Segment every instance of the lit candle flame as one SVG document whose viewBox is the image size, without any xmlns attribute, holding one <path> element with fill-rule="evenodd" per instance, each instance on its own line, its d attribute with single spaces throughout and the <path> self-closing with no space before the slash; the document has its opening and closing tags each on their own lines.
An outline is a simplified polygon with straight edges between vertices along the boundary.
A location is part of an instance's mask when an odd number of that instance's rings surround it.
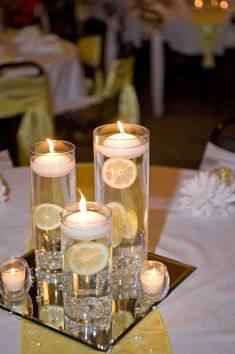
<svg viewBox="0 0 235 354">
<path fill-rule="evenodd" d="M 47 141 L 49 145 L 50 153 L 54 153 L 54 145 L 52 140 L 47 138 L 46 137 L 46 141 Z"/>
<path fill-rule="evenodd" d="M 119 121 L 117 122 L 120 133 L 123 134 L 125 133 L 123 126 L 121 122 L 122 121 Z"/>
<path fill-rule="evenodd" d="M 78 191 L 81 196 L 81 198 L 79 204 L 79 208 L 82 213 L 86 213 L 87 209 L 86 204 L 86 200 L 83 194 L 79 188 L 78 187 Z"/>
</svg>

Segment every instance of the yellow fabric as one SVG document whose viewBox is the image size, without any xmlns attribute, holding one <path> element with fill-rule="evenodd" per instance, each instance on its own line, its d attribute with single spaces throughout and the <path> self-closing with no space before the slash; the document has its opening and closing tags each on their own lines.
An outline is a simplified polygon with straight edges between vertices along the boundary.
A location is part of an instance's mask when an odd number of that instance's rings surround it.
<svg viewBox="0 0 235 354">
<path fill-rule="evenodd" d="M 131 84 L 125 84 L 120 94 L 119 101 L 119 107 L 118 109 L 119 115 L 125 119 L 125 122 L 130 123 L 138 124 L 140 121 L 139 104 L 136 92 L 133 85 Z"/>
<path fill-rule="evenodd" d="M 46 85 L 46 79 L 44 75 L 40 76 L 34 77 L 13 77 L 9 78 L 5 77 L 0 77 L 0 118 L 9 118 L 16 114 L 20 113 L 23 114 L 20 126 L 17 133 L 17 140 L 19 160 L 21 165 L 29 165 L 29 158 L 30 146 L 34 143 L 40 140 L 43 140 L 47 137 L 53 137 L 54 133 L 54 128 L 48 105 L 48 99 Z"/>
<path fill-rule="evenodd" d="M 136 123 L 138 124 L 140 120 L 139 105 L 137 96 L 136 91 L 132 83 L 133 82 L 134 66 L 134 58 L 132 57 L 121 59 L 115 59 L 112 64 L 111 69 L 108 75 L 103 94 L 104 98 L 112 97 L 120 93 L 119 100 L 119 108 L 118 106 L 119 115 L 128 123 Z"/>
<path fill-rule="evenodd" d="M 204 11 L 200 12 L 195 12 L 193 16 L 193 20 L 195 24 L 198 37 L 204 50 L 204 56 L 202 61 L 202 65 L 205 69 L 214 68 L 215 66 L 215 59 L 213 53 L 213 49 L 219 37 L 221 30 L 221 24 L 224 19 L 223 12 L 219 11 Z"/>
<path fill-rule="evenodd" d="M 168 354 L 172 353 L 168 337 L 161 318 L 159 310 L 155 310 L 149 314 L 129 332 L 112 348 L 111 353 L 114 354 L 147 354 L 151 348 L 154 353 Z M 79 353 L 86 354 L 91 354 L 100 353 L 100 351 L 90 348 L 78 342 L 26 320 L 22 320 L 21 350 L 21 354 L 75 354 Z"/>
<path fill-rule="evenodd" d="M 91 93 L 97 97 L 101 97 L 103 88 L 103 73 L 101 69 L 102 44 L 102 40 L 101 36 L 97 35 L 91 35 L 80 39 L 77 43 L 78 52 L 80 60 L 86 65 L 94 69 L 95 70 L 93 87 Z"/>
</svg>

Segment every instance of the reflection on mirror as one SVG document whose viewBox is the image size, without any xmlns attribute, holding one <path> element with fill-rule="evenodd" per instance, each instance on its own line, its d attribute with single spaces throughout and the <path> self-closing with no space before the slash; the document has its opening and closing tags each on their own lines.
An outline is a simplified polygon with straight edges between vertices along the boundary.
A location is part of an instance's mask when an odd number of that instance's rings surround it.
<svg viewBox="0 0 235 354">
<path fill-rule="evenodd" d="M 48 327 L 64 335 L 69 336 L 76 340 L 94 348 L 106 351 L 112 346 L 116 344 L 123 335 L 143 318 L 162 300 L 156 297 L 146 298 L 141 290 L 140 286 L 131 287 L 125 287 L 115 286 L 113 290 L 112 311 L 112 319 L 109 324 L 106 323 L 92 326 L 85 321 L 79 328 L 76 325 L 74 331 L 71 326 L 67 328 L 64 314 L 62 272 L 60 272 L 41 277 L 41 273 L 35 269 L 35 259 L 34 252 L 30 252 L 25 257 L 30 268 L 35 270 L 35 280 L 28 294 L 20 301 L 6 301 L 2 296 L 0 304 L 1 308 L 12 311 L 28 319 Z M 190 274 L 195 270 L 195 267 L 162 257 L 153 254 L 149 254 L 149 258 L 164 264 L 167 267 L 171 281 L 168 294 L 165 291 L 164 296 L 166 296 Z"/>
</svg>

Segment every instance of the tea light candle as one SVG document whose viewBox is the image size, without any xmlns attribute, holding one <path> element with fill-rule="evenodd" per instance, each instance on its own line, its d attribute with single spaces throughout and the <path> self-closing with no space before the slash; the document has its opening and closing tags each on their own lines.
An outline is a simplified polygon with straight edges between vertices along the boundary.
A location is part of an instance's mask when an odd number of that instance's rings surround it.
<svg viewBox="0 0 235 354">
<path fill-rule="evenodd" d="M 42 154 L 35 155 L 35 156 L 31 161 L 31 168 L 34 172 L 40 176 L 45 177 L 59 177 L 64 176 L 70 173 L 75 166 L 75 161 L 73 157 L 67 152 L 54 152 L 54 147 L 53 142 L 49 139 L 47 139 L 50 147 L 50 152 Z"/>
<path fill-rule="evenodd" d="M 109 225 L 106 221 L 105 216 L 95 211 L 86 210 L 86 201 L 83 195 L 79 204 L 80 210 L 72 214 L 67 216 L 67 217 L 61 225 L 61 232 L 63 233 L 68 237 L 78 240 L 91 240 L 95 238 L 104 237 L 107 233 L 109 229 Z"/>
<path fill-rule="evenodd" d="M 150 148 L 148 143 L 143 143 L 139 137 L 125 132 L 120 122 L 118 122 L 120 132 L 109 136 L 104 140 L 102 145 L 95 144 L 97 150 L 107 157 L 111 158 L 112 157 L 123 157 L 131 159 L 136 158 L 142 155 L 146 151 Z"/>
<path fill-rule="evenodd" d="M 25 269 L 22 265 L 22 267 L 19 266 L 18 268 L 11 267 L 13 268 L 2 271 L 2 277 L 4 288 L 5 291 L 9 291 L 14 292 L 19 291 L 24 287 L 25 279 Z"/>
<path fill-rule="evenodd" d="M 164 277 L 164 273 L 161 272 L 154 268 L 153 269 L 149 269 L 144 271 L 141 275 L 141 284 L 144 291 L 145 292 L 152 295 L 154 294 L 158 294 L 162 291 L 163 287 Z"/>
</svg>

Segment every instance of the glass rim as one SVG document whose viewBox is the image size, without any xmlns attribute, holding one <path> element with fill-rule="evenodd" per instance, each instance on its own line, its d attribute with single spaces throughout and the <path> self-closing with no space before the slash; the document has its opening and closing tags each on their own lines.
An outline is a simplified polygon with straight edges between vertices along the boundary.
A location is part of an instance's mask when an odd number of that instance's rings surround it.
<svg viewBox="0 0 235 354">
<path fill-rule="evenodd" d="M 141 272 L 146 270 L 149 269 L 149 270 L 153 269 L 157 269 L 160 273 L 161 274 L 165 274 L 166 270 L 168 272 L 167 266 L 163 263 L 159 261 L 153 260 L 144 260 L 140 266 L 140 275 L 141 273 Z M 161 268 L 156 267 L 157 265 Z M 152 263 L 152 267 L 151 265 Z M 154 266 L 155 264 L 156 266 Z"/>
<path fill-rule="evenodd" d="M 61 211 L 60 214 L 62 221 L 70 214 L 63 215 L 63 212 L 70 213 L 68 212 L 74 213 L 78 211 L 81 211 L 79 207 L 79 201 L 74 202 L 70 203 L 69 203 L 64 206 Z M 112 209 L 105 204 L 103 203 L 92 201 L 86 201 L 86 206 L 90 205 L 93 206 L 97 205 L 103 209 L 105 213 L 108 218 L 111 218 L 112 213 Z M 95 208 L 91 209 L 98 212 L 99 211 Z M 71 209 L 76 206 L 76 210 Z M 86 210 L 89 211 L 90 209 Z"/>
<path fill-rule="evenodd" d="M 146 139 L 149 138 L 150 134 L 150 133 L 149 129 L 143 126 L 138 124 L 121 122 L 124 128 L 126 127 L 128 130 L 131 128 L 135 128 L 143 131 L 145 133 L 143 134 L 135 134 L 138 136 L 142 138 L 142 139 Z M 113 128 L 117 127 L 117 132 L 120 132 L 118 127 L 117 123 L 107 123 L 109 124 L 104 124 L 97 127 L 93 130 L 93 134 L 94 138 L 96 136 L 103 137 L 103 136 L 107 138 L 108 135 L 108 134 L 112 134 L 116 133 L 114 131 L 109 133 L 108 132 L 106 137 L 105 134 L 101 134 L 100 131 L 105 128 Z M 130 140 L 132 139 L 131 137 Z M 129 133 L 129 131 L 127 132 Z M 127 138 L 126 140 L 128 140 Z M 125 132 L 125 129 L 124 130 Z"/>
<path fill-rule="evenodd" d="M 27 265 L 28 265 L 26 260 L 24 258 L 11 256 L 11 257 L 6 258 L 1 261 L 0 264 L 0 270 L 2 270 L 2 268 L 12 261 L 17 261 L 21 263 L 23 265 L 27 267 Z"/>
<path fill-rule="evenodd" d="M 65 140 L 55 139 L 49 139 L 54 143 L 58 143 L 63 144 L 66 146 L 68 146 L 68 150 L 66 151 L 60 151 L 62 150 L 56 151 L 56 148 L 54 152 L 57 153 L 64 154 L 71 154 L 73 151 L 75 154 L 75 145 L 71 142 Z M 30 148 L 30 155 L 36 155 L 41 156 L 45 154 L 46 153 L 50 152 L 49 145 L 48 143 L 48 151 L 42 152 L 36 150 L 39 146 L 45 143 L 47 143 L 46 140 L 41 140 L 32 144 Z M 55 148 L 55 145 L 54 146 Z"/>
</svg>

